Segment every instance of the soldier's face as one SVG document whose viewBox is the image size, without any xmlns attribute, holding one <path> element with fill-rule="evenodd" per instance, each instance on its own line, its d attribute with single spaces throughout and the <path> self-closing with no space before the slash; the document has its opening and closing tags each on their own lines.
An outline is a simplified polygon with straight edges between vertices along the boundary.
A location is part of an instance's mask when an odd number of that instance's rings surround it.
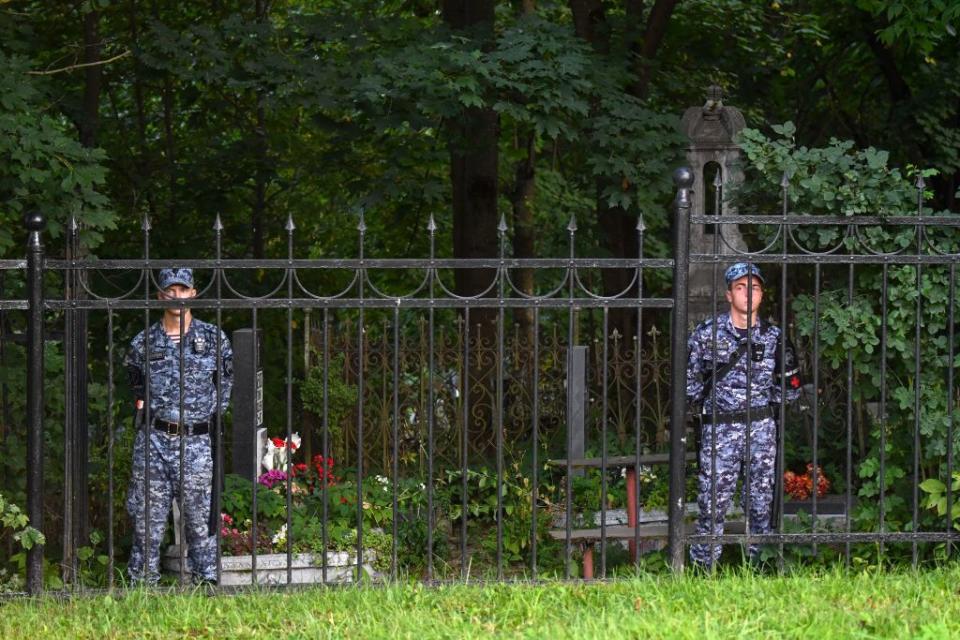
<svg viewBox="0 0 960 640">
<path fill-rule="evenodd" d="M 726 293 L 726 298 L 732 309 L 740 314 L 747 315 L 749 310 L 751 315 L 756 312 L 759 307 L 763 294 L 761 281 L 757 277 L 749 278 L 746 276 L 732 282 Z"/>
<path fill-rule="evenodd" d="M 157 298 L 161 300 L 178 299 L 189 299 L 195 297 L 197 293 L 196 289 L 179 284 L 173 284 L 160 292 Z M 164 312 L 177 316 L 181 315 L 181 308 L 177 307 L 166 308 Z"/>
</svg>

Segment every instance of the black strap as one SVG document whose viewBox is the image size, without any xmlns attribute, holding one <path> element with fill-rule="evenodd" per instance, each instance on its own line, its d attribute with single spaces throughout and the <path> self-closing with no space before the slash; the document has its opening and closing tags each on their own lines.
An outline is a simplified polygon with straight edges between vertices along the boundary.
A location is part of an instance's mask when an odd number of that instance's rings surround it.
<svg viewBox="0 0 960 640">
<path fill-rule="evenodd" d="M 715 380 L 720 381 L 734 368 L 746 352 L 748 345 L 747 341 L 743 340 L 736 351 L 728 362 L 718 369 L 714 369 L 715 373 L 706 376 L 702 397 L 704 407 L 710 394 Z"/>
</svg>

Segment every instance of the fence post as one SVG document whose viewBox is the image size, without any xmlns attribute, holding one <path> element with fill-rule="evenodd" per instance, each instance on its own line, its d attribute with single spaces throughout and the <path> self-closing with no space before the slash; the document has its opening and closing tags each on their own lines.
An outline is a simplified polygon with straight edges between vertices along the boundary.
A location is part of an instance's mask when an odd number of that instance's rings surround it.
<svg viewBox="0 0 960 640">
<path fill-rule="evenodd" d="M 24 224 L 28 231 L 26 285 L 28 301 L 27 356 L 27 511 L 31 526 L 43 532 L 43 475 L 42 471 L 43 453 L 42 447 L 43 439 L 44 326 L 43 289 L 44 249 L 40 233 L 46 225 L 42 213 L 33 212 L 25 215 Z M 28 593 L 32 595 L 40 593 L 43 588 L 43 545 L 34 545 L 27 553 L 27 576 L 26 585 Z"/>
<path fill-rule="evenodd" d="M 673 288 L 674 301 L 671 331 L 671 379 L 669 511 L 668 537 L 671 567 L 676 572 L 682 571 L 684 566 L 684 503 L 685 481 L 686 427 L 685 421 L 686 401 L 687 317 L 689 256 L 689 221 L 691 205 L 690 190 L 694 180 L 691 170 L 686 167 L 680 167 L 672 175 L 677 189 L 674 205 L 676 215 L 673 227 L 674 261 Z"/>
</svg>

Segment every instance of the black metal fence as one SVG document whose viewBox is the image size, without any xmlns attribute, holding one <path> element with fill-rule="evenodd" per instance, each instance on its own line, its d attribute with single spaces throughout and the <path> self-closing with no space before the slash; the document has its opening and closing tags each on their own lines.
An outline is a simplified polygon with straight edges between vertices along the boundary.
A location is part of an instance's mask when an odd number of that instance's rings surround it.
<svg viewBox="0 0 960 640">
<path fill-rule="evenodd" d="M 673 259 L 645 257 L 642 218 L 637 228 L 638 254 L 633 260 L 577 256 L 575 221 L 570 220 L 568 256 L 519 260 L 507 255 L 507 224 L 501 223 L 499 257 L 463 260 L 436 257 L 433 220 L 427 258 L 381 258 L 365 254 L 366 226 L 360 217 L 355 258 L 296 258 L 294 221 L 288 221 L 286 259 L 228 259 L 221 254 L 221 225 L 214 224 L 214 256 L 177 261 L 151 257 L 150 225 L 143 224 L 143 257 L 126 260 L 90 259 L 77 252 L 79 228 L 69 225 L 65 260 L 45 257 L 42 216 L 27 217 L 27 259 L 0 263 L 9 291 L 24 291 L 23 299 L 0 299 L 0 312 L 21 315 L 26 345 L 26 496 L 31 524 L 47 534 L 47 544 L 27 553 L 27 591 L 43 591 L 44 557 L 55 558 L 66 587 L 83 585 L 90 530 L 102 530 L 103 586 L 117 585 L 131 531 L 118 504 L 126 479 L 133 411 L 118 367 L 129 340 L 168 307 L 188 306 L 219 327 L 272 329 L 267 348 L 255 353 L 253 367 L 274 380 L 265 399 L 268 432 L 288 442 L 301 430 L 304 469 L 289 457 L 281 481 L 273 487 L 214 483 L 214 509 L 234 507 L 250 516 L 246 527 L 217 526 L 217 546 L 227 554 L 249 549 L 249 579 L 254 583 L 388 579 L 410 574 L 428 581 L 477 578 L 528 579 L 593 575 L 593 548 L 600 547 L 599 577 L 644 567 L 644 552 L 667 540 L 669 566 L 681 570 L 690 543 L 769 544 L 781 564 L 794 548 L 836 551 L 850 563 L 866 543 L 883 559 L 906 543 L 913 564 L 923 560 L 920 543 L 954 544 L 952 476 L 957 404 L 956 263 L 960 254 L 960 216 L 930 216 L 923 207 L 921 182 L 915 215 L 814 217 L 790 212 L 785 181 L 780 215 L 691 215 L 691 173 L 677 171 Z M 748 490 L 743 497 L 744 532 L 697 536 L 690 527 L 694 447 L 685 413 L 689 270 L 710 268 L 714 284 L 712 314 L 724 312 L 722 269 L 740 259 L 764 266 L 773 319 L 797 342 L 808 384 L 801 413 L 779 405 L 775 534 L 750 534 Z M 192 266 L 205 282 L 190 302 L 156 299 L 155 269 Z M 689 250 L 690 225 L 740 225 L 758 251 L 740 252 L 714 233 L 712 250 Z M 787 513 L 781 478 L 798 461 L 811 463 L 808 517 Z M 570 346 L 592 346 L 584 407 L 577 407 L 570 374 Z M 218 414 L 212 438 L 221 471 L 239 432 Z M 456 270 L 488 273 L 489 287 L 471 296 L 456 293 Z M 628 287 L 612 295 L 594 290 L 603 270 L 627 270 L 633 277 Z M 313 579 L 295 575 L 302 551 L 319 550 Z M 63 371 L 44 375 L 52 337 L 62 345 Z M 64 411 L 57 414 L 43 385 L 54 378 L 63 383 Z M 44 429 L 62 429 L 63 459 L 52 461 Z M 648 296 L 652 271 L 673 282 L 671 296 Z M 818 496 L 819 477 L 829 473 L 841 493 L 833 501 Z M 534 291 L 515 285 L 517 270 L 534 272 Z M 176 563 L 181 582 L 188 577 L 183 543 Z M 44 475 L 45 464 L 60 470 L 56 487 Z M 89 388 L 98 385 L 100 397 L 88 403 Z M 351 568 L 333 569 L 338 553 Z M 248 500 L 237 497 L 236 486 L 248 487 Z M 332 472 L 334 452 L 344 471 Z"/>
</svg>

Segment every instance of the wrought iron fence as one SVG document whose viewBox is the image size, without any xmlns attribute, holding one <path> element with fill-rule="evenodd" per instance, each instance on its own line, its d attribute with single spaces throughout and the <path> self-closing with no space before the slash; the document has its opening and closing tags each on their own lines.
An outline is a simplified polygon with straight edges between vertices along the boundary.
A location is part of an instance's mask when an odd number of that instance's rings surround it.
<svg viewBox="0 0 960 640">
<path fill-rule="evenodd" d="M 66 585 L 81 585 L 84 538 L 92 512 L 80 497 L 91 472 L 78 441 L 105 449 L 105 506 L 94 504 L 95 517 L 106 529 L 107 584 L 114 585 L 120 540 L 132 535 L 114 505 L 126 478 L 115 475 L 127 455 L 131 428 L 119 364 L 130 333 L 149 328 L 162 309 L 188 306 L 221 328 L 232 321 L 258 330 L 279 317 L 283 327 L 283 397 L 278 403 L 285 423 L 280 438 L 290 441 L 301 416 L 295 397 L 294 324 L 302 322 L 313 331 L 306 348 L 308 369 L 320 370 L 321 404 L 315 407 L 319 440 L 311 451 L 329 462 L 333 446 L 347 454 L 355 493 L 349 498 L 323 480 L 316 485 L 322 551 L 334 545 L 334 494 L 355 512 L 351 558 L 356 580 L 362 580 L 370 551 L 365 537 L 388 533 L 389 545 L 379 547 L 381 565 L 395 578 L 400 571 L 398 555 L 415 553 L 400 541 L 402 521 L 422 528 L 422 576 L 429 581 L 439 577 L 434 562 L 443 560 L 443 575 L 469 575 L 475 544 L 468 540 L 472 519 L 497 533 L 485 554 L 498 577 L 516 571 L 506 566 L 514 544 L 530 550 L 529 572 L 538 571 L 537 544 L 549 496 L 541 496 L 544 455 L 551 452 L 548 440 L 566 440 L 565 348 L 574 342 L 578 314 L 599 314 L 606 329 L 611 309 L 624 309 L 635 318 L 636 334 L 629 339 L 604 331 L 594 354 L 593 399 L 609 417 L 611 401 L 617 406 L 615 422 L 592 415 L 604 453 L 612 432 L 638 446 L 650 446 L 640 429 L 627 428 L 651 420 L 662 430 L 664 420 L 635 410 L 637 393 L 651 384 L 663 389 L 660 362 L 644 362 L 643 342 L 653 340 L 651 315 L 671 311 L 673 300 L 643 294 L 644 269 L 672 270 L 673 259 L 586 259 L 575 255 L 576 223 L 569 223 L 569 254 L 564 258 L 514 259 L 506 255 L 506 225 L 501 224 L 501 255 L 487 259 L 455 260 L 435 256 L 435 223 L 429 224 L 430 256 L 418 259 L 371 258 L 365 254 L 366 226 L 360 217 L 356 258 L 303 260 L 294 256 L 295 226 L 289 221 L 286 259 L 232 260 L 221 255 L 221 225 L 214 224 L 213 257 L 177 261 L 152 257 L 149 221 L 143 224 L 143 257 L 132 260 L 91 259 L 77 252 L 79 226 L 69 224 L 66 259 L 46 259 L 42 238 L 44 220 L 38 215 L 28 218 L 29 259 L 2 264 L 11 273 L 26 272 L 26 300 L 4 300 L 4 311 L 27 310 L 24 328 L 28 344 L 27 508 L 33 525 L 62 539 L 61 574 Z M 62 500 L 56 500 L 44 482 L 44 357 L 45 330 L 63 324 L 64 390 L 69 409 L 63 414 Z M 177 265 L 210 275 L 190 302 L 156 298 L 155 270 Z M 77 381 L 96 368 L 106 392 L 98 426 L 76 412 Z M 292 466 L 285 470 L 286 582 L 293 582 L 295 511 L 304 498 L 295 492 Z M 257 583 L 261 539 L 279 534 L 264 527 L 258 501 L 265 500 L 254 484 L 251 488 L 251 578 Z M 627 270 L 634 277 L 630 288 L 611 296 L 589 289 L 585 276 L 603 269 Z M 337 367 L 343 383 L 354 388 L 350 409 L 336 425 L 331 420 L 331 384 Z M 389 503 L 371 531 L 366 485 L 373 478 L 388 480 Z M 489 286 L 479 294 L 459 295 L 450 276 L 461 269 L 481 270 L 490 276 Z M 41 590 L 44 549 L 39 546 L 28 553 L 28 591 Z M 252 295 L 239 284 L 251 270 L 277 275 L 275 283 Z M 437 554 L 438 535 L 455 541 L 451 519 L 460 531 L 456 563 Z M 513 284 L 512 271 L 532 269 L 543 290 L 526 292 Z M 523 335 L 510 327 L 507 315 L 518 309 L 532 310 L 533 326 Z M 220 470 L 225 466 L 223 416 L 216 414 L 212 436 Z M 514 508 L 526 510 L 524 542 L 504 530 Z M 480 514 L 470 500 L 486 483 L 495 488 Z M 103 330 L 104 340 L 82 338 L 83 321 Z M 417 497 L 406 496 L 402 481 L 409 477 L 423 484 Z M 179 545 L 179 578 L 187 578 L 185 544 Z M 525 485 L 520 506 L 506 489 L 517 482 Z M 571 575 L 571 544 L 567 543 L 565 573 Z M 149 417 L 140 427 L 148 436 L 156 426 Z M 328 577 L 328 555 L 319 561 L 325 582 Z M 521 460 L 532 479 L 518 481 Z M 153 507 L 147 497 L 142 516 L 148 520 Z M 414 451 L 417 465 L 405 458 L 406 448 Z M 44 521 L 52 506 L 59 517 Z M 650 371 L 649 380 L 642 380 L 637 371 Z M 227 531 L 217 528 L 218 546 Z M 569 495 L 573 473 L 566 473 Z M 338 273 L 345 282 L 334 289 Z M 254 356 L 268 361 L 275 353 Z M 186 539 L 182 521 L 178 538 Z"/>
<path fill-rule="evenodd" d="M 415 473 L 426 469 L 427 370 L 430 340 L 426 318 L 420 317 L 410 332 L 400 334 L 397 373 L 393 372 L 393 346 L 391 328 L 387 322 L 366 329 L 363 348 L 359 350 L 354 324 L 340 325 L 338 331 L 310 319 L 310 347 L 305 368 L 320 371 L 324 350 L 341 358 L 332 373 L 355 394 L 363 354 L 365 425 L 363 468 L 384 471 L 391 467 L 394 377 L 398 383 L 400 460 L 416 458 Z M 486 363 L 488 372 L 504 367 L 504 442 L 529 444 L 533 410 L 533 378 L 534 346 L 517 323 L 510 326 L 504 340 L 503 363 L 496 342 L 479 336 L 475 328 L 469 346 L 465 343 L 467 332 L 462 315 L 438 328 L 433 344 L 436 372 L 434 391 L 434 456 L 436 463 L 455 467 L 465 443 L 468 455 L 475 460 L 493 459 L 496 452 L 496 398 L 491 389 L 475 384 L 468 420 L 464 426 L 463 383 L 469 374 L 464 354 L 469 352 L 469 361 Z M 651 324 L 643 337 L 643 354 L 636 354 L 637 336 L 623 337 L 615 330 L 609 335 L 607 363 L 603 361 L 602 338 L 581 336 L 590 345 L 587 376 L 588 407 L 600 406 L 604 366 L 607 370 L 608 424 L 617 449 L 624 452 L 631 450 L 639 402 L 644 449 L 663 448 L 669 426 L 668 347 L 656 326 Z M 556 322 L 540 331 L 536 349 L 539 360 L 539 405 L 537 425 L 540 442 L 561 442 L 566 424 L 567 344 Z M 353 462 L 356 415 L 344 414 L 332 427 L 337 433 L 330 452 L 349 467 Z M 636 395 L 636 366 L 641 362 L 639 401 Z M 587 428 L 599 424 L 594 415 Z M 484 377 L 484 370 L 473 373 Z"/>
<path fill-rule="evenodd" d="M 857 552 L 883 562 L 904 545 L 914 566 L 920 561 L 920 543 L 938 543 L 944 557 L 950 555 L 957 540 L 951 480 L 954 476 L 958 390 L 955 375 L 957 364 L 956 265 L 960 256 L 960 215 L 931 213 L 924 205 L 924 180 L 917 177 L 915 211 L 841 216 L 805 215 L 791 210 L 789 176 L 785 173 L 781 182 L 780 215 L 722 215 L 721 182 L 716 181 L 713 215 L 691 215 L 692 225 L 736 225 L 754 238 L 754 249 L 746 251 L 727 242 L 721 233 L 714 234 L 712 247 L 690 254 L 691 268 L 709 269 L 716 290 L 722 289 L 720 259 L 749 261 L 764 267 L 768 288 L 777 294 L 774 321 L 788 329 L 798 343 L 808 382 L 801 400 L 805 413 L 790 417 L 785 404 L 779 404 L 776 481 L 785 481 L 791 457 L 808 463 L 807 521 L 788 522 L 783 506 L 784 490 L 777 490 L 773 532 L 765 534 L 687 535 L 685 543 L 774 544 L 780 565 L 784 562 L 785 545 L 829 545 L 848 566 Z M 841 488 L 834 503 L 822 497 L 821 477 L 828 462 L 834 471 L 833 484 Z M 745 529 L 750 530 L 749 490 L 744 490 Z M 713 296 L 712 314 L 723 310 L 726 303 Z M 680 549 L 674 549 L 674 564 L 681 562 Z M 709 498 L 715 507 L 717 498 L 715 486 Z"/>
<path fill-rule="evenodd" d="M 66 259 L 46 258 L 41 215 L 29 216 L 27 259 L 1 262 L 6 293 L 0 308 L 26 345 L 26 497 L 30 522 L 48 534 L 47 550 L 61 539 L 60 555 L 36 546 L 27 556 L 28 592 L 43 590 L 43 556 L 59 557 L 66 586 L 83 586 L 83 548 L 93 519 L 105 530 L 106 586 L 114 586 L 131 533 L 115 508 L 133 427 L 118 366 L 132 333 L 148 328 L 162 309 L 190 306 L 219 327 L 268 328 L 275 332 L 268 352 L 254 355 L 254 369 L 268 367 L 277 381 L 265 400 L 273 434 L 288 442 L 301 429 L 308 463 L 315 454 L 324 466 L 335 455 L 347 470 L 336 485 L 321 474 L 299 476 L 289 458 L 283 481 L 271 491 L 249 484 L 250 530 L 241 541 L 229 528 L 216 527 L 217 546 L 247 545 L 253 582 L 294 583 L 294 561 L 309 542 L 321 550 L 319 582 L 337 580 L 328 550 L 348 551 L 349 574 L 360 582 L 372 555 L 390 579 L 410 571 L 428 581 L 486 575 L 500 579 L 576 576 L 581 552 L 582 575 L 591 575 L 594 543 L 600 546 L 600 578 L 614 575 L 607 557 L 628 542 L 632 567 L 640 567 L 650 539 L 667 539 L 671 567 L 682 570 L 690 543 L 772 544 L 780 563 L 793 547 L 839 549 L 849 563 L 859 544 L 909 545 L 912 562 L 920 561 L 920 543 L 956 543 L 951 516 L 941 523 L 929 503 L 952 515 L 954 498 L 951 481 L 924 499 L 923 480 L 952 477 L 956 412 L 956 264 L 960 251 L 960 216 L 932 216 L 924 210 L 920 183 L 916 215 L 810 217 L 790 211 L 785 180 L 780 215 L 722 216 L 719 188 L 714 215 L 691 215 L 690 172 L 677 171 L 673 259 L 645 257 L 642 219 L 637 228 L 639 253 L 634 259 L 584 258 L 575 253 L 577 226 L 570 221 L 568 256 L 520 260 L 506 254 L 507 226 L 500 223 L 500 256 L 466 261 L 436 256 L 434 221 L 428 225 L 429 252 L 426 258 L 384 258 L 365 255 L 366 226 L 360 217 L 355 258 L 298 259 L 294 221 L 287 224 L 287 257 L 280 259 L 232 259 L 222 255 L 220 222 L 213 226 L 212 257 L 177 261 L 152 257 L 149 222 L 143 224 L 143 255 L 136 259 L 92 259 L 78 253 L 78 225 L 68 227 Z M 725 311 L 720 269 L 739 259 L 765 267 L 773 318 L 798 343 L 809 382 L 801 414 L 780 405 L 776 480 L 778 488 L 788 466 L 809 459 L 815 488 L 823 465 L 842 487 L 840 515 L 826 519 L 816 489 L 809 503 L 810 520 L 785 515 L 781 488 L 773 533 L 757 533 L 750 524 L 750 491 L 744 491 L 744 533 L 698 534 L 689 528 L 693 446 L 685 416 L 689 270 L 708 269 L 713 281 L 712 315 Z M 569 382 L 570 346 L 590 344 L 585 424 L 590 444 L 582 453 L 574 448 L 576 408 Z M 154 270 L 188 266 L 208 276 L 195 300 L 158 300 Z M 713 248 L 689 250 L 690 225 L 741 225 L 759 248 L 743 252 L 713 233 Z M 64 354 L 62 417 L 47 401 L 59 391 L 45 388 L 44 355 L 52 337 Z M 609 269 L 626 270 L 633 278 L 625 290 L 608 295 L 588 287 L 589 274 Z M 464 295 L 453 286 L 457 269 L 487 273 L 490 285 L 482 291 Z M 650 296 L 644 285 L 647 269 L 670 272 L 671 296 Z M 657 491 L 670 493 L 663 522 L 651 522 L 643 508 Z M 220 471 L 226 465 L 223 416 L 217 414 L 212 438 Z M 52 460 L 43 430 L 63 430 L 62 459 Z M 650 466 L 669 462 L 669 487 L 652 488 Z M 514 284 L 513 273 L 533 270 L 537 289 L 529 292 Z M 103 457 L 97 486 L 91 491 L 90 450 Z M 613 329 L 612 314 L 627 314 L 630 336 Z M 579 315 L 593 316 L 596 333 L 581 336 Z M 45 480 L 44 463 L 59 468 L 62 487 Z M 82 406 L 88 386 L 102 389 L 94 408 Z M 181 581 L 187 578 L 185 545 L 180 544 L 177 566 Z M 609 519 L 614 506 L 626 507 L 625 526 Z M 220 479 L 214 483 L 214 514 L 222 507 Z M 257 558 L 281 548 L 279 565 Z M 309 376 L 316 376 L 312 400 L 304 395 Z M 530 322 L 513 324 L 513 312 L 521 310 Z M 851 318 L 837 313 L 842 308 L 861 310 Z M 218 578 L 223 578 L 225 557 L 218 555 Z M 903 424 L 911 428 L 909 442 L 901 442 Z M 899 329 L 915 321 L 908 340 Z M 854 331 L 851 322 L 876 316 Z"/>
</svg>

